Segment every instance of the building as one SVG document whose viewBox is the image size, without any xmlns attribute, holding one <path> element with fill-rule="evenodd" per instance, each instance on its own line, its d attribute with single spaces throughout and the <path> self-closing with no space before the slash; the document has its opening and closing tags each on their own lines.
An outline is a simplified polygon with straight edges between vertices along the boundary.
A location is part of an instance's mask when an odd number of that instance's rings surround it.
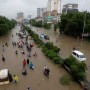
<svg viewBox="0 0 90 90">
<path fill-rule="evenodd" d="M 23 19 L 22 22 L 24 24 L 29 24 L 30 23 L 29 19 Z"/>
<path fill-rule="evenodd" d="M 49 16 L 50 16 L 51 10 L 51 0 L 48 0 L 47 5 L 47 11 L 49 12 Z"/>
<path fill-rule="evenodd" d="M 17 12 L 17 21 L 22 21 L 24 19 L 24 15 L 23 12 L 19 12 L 18 14 Z"/>
<path fill-rule="evenodd" d="M 77 12 L 78 10 L 78 4 L 74 4 L 71 3 L 63 5 L 62 13 L 73 12 Z"/>
<path fill-rule="evenodd" d="M 57 22 L 60 22 L 61 21 L 61 17 L 60 19 L 61 15 L 59 12 L 57 15 Z"/>
<path fill-rule="evenodd" d="M 18 14 L 17 12 L 17 19 L 21 19 L 25 17 L 24 16 L 23 12 L 19 12 Z"/>
<path fill-rule="evenodd" d="M 42 8 L 37 8 L 37 17 L 42 17 Z"/>
<path fill-rule="evenodd" d="M 36 17 L 35 19 L 38 23 L 38 21 L 42 21 L 42 17 Z"/>
<path fill-rule="evenodd" d="M 58 13 L 58 8 L 59 0 L 54 0 L 54 11 L 55 9 Z"/>
<path fill-rule="evenodd" d="M 47 8 L 37 8 L 37 17 L 43 17 L 43 13 L 47 11 Z"/>
</svg>

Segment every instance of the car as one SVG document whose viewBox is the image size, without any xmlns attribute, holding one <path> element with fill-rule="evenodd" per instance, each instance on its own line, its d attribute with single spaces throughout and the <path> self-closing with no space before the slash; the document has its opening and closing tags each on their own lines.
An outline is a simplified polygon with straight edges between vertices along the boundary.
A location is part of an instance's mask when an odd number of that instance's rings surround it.
<svg viewBox="0 0 90 90">
<path fill-rule="evenodd" d="M 72 52 L 72 56 L 78 60 L 79 61 L 86 61 L 86 59 L 85 55 L 81 52 L 77 50 L 73 50 Z"/>
<path fill-rule="evenodd" d="M 44 38 L 44 34 L 42 34 L 41 33 L 40 38 Z"/>
<path fill-rule="evenodd" d="M 7 84 L 9 83 L 9 70 L 7 69 L 3 69 L 1 70 L 0 71 L 0 85 Z"/>
<path fill-rule="evenodd" d="M 48 35 L 44 35 L 44 39 L 49 40 L 50 39 Z"/>
</svg>

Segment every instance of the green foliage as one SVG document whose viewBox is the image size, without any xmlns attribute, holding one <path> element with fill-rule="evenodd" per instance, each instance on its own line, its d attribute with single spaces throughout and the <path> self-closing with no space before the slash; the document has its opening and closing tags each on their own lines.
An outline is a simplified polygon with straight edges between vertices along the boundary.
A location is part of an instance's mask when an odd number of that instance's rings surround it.
<svg viewBox="0 0 90 90">
<path fill-rule="evenodd" d="M 63 75 L 60 79 L 60 83 L 63 85 L 69 85 L 72 80 L 70 76 Z"/>
<path fill-rule="evenodd" d="M 30 22 L 31 25 L 34 26 L 38 27 L 42 27 L 42 20 L 38 21 L 34 20 L 36 19 L 31 19 Z"/>
<path fill-rule="evenodd" d="M 0 35 L 2 35 L 6 34 L 9 30 L 9 28 L 7 24 L 0 24 Z"/>
<path fill-rule="evenodd" d="M 59 64 L 60 64 L 60 57 L 58 56 L 54 57 L 53 58 L 54 63 Z"/>
<path fill-rule="evenodd" d="M 4 35 L 5 34 L 14 27 L 15 27 L 16 23 L 16 21 L 14 19 L 10 20 L 2 16 L 0 16 L 0 35 Z"/>
<path fill-rule="evenodd" d="M 36 20 L 35 19 L 32 19 L 31 18 L 30 23 L 32 26 L 36 26 Z"/>
<path fill-rule="evenodd" d="M 38 21 L 36 23 L 36 27 L 42 27 L 42 20 Z"/>
<path fill-rule="evenodd" d="M 60 32 L 65 32 L 63 33 L 71 36 L 78 37 L 79 36 L 80 38 L 83 32 L 83 28 L 85 15 L 86 14 L 85 26 L 84 33 L 90 33 L 90 13 L 84 12 L 76 12 L 70 13 L 70 12 L 66 14 L 62 14 L 61 17 L 61 23 L 60 21 L 59 26 Z"/>
<path fill-rule="evenodd" d="M 43 27 L 46 29 L 50 29 L 51 28 L 51 24 L 49 24 L 46 22 L 44 22 Z"/>
<path fill-rule="evenodd" d="M 44 44 L 46 45 L 45 46 L 49 49 L 53 49 L 54 52 L 58 53 L 60 50 L 60 48 L 59 48 L 55 46 L 54 46 L 52 42 L 48 42 Z"/>
<path fill-rule="evenodd" d="M 86 76 L 86 75 L 85 71 L 87 67 L 85 63 L 84 62 L 80 62 L 75 59 L 74 57 L 70 56 L 70 57 L 64 60 L 64 64 L 68 67 L 69 67 L 72 73 L 73 77 L 77 80 L 84 80 Z"/>
<path fill-rule="evenodd" d="M 54 24 L 54 31 L 58 30 L 57 29 L 57 24 Z"/>
<path fill-rule="evenodd" d="M 52 59 L 52 58 L 57 56 L 57 55 L 52 49 L 50 50 L 49 51 L 47 56 L 51 59 Z"/>
<path fill-rule="evenodd" d="M 59 57 L 57 53 L 60 51 L 60 48 L 57 48 L 57 47 L 53 45 L 53 43 L 48 42 L 46 43 L 45 43 L 42 49 L 42 50 L 45 54 L 47 56 L 51 59 L 52 59 L 52 60 L 55 64 L 59 64 L 62 65 L 63 64 L 63 60 Z"/>
</svg>

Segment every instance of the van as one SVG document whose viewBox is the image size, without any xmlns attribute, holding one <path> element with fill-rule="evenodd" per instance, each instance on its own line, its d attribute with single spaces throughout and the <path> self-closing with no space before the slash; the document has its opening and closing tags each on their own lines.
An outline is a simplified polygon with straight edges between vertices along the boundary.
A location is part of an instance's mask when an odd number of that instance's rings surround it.
<svg viewBox="0 0 90 90">
<path fill-rule="evenodd" d="M 78 60 L 79 61 L 86 61 L 86 59 L 83 53 L 77 50 L 73 50 L 72 55 L 72 56 Z"/>
</svg>

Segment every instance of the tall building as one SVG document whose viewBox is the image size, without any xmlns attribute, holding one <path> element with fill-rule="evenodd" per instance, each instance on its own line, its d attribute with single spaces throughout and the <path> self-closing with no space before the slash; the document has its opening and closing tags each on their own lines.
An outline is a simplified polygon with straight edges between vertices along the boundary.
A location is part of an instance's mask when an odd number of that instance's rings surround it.
<svg viewBox="0 0 90 90">
<path fill-rule="evenodd" d="M 19 12 L 18 14 L 17 12 L 17 19 L 23 19 L 24 17 L 24 16 L 23 12 Z"/>
<path fill-rule="evenodd" d="M 59 0 L 54 0 L 54 11 L 55 9 L 58 13 L 58 6 Z"/>
<path fill-rule="evenodd" d="M 74 4 L 71 3 L 63 5 L 62 13 L 63 11 L 63 13 L 72 12 L 77 12 L 78 10 L 78 4 Z"/>
<path fill-rule="evenodd" d="M 51 10 L 51 0 L 48 0 L 47 7 L 47 11 L 49 12 L 49 16 L 50 16 Z"/>
<path fill-rule="evenodd" d="M 42 13 L 47 12 L 47 8 L 42 8 Z"/>
<path fill-rule="evenodd" d="M 37 8 L 37 17 L 43 17 L 43 13 L 47 11 L 47 8 Z"/>
<path fill-rule="evenodd" d="M 42 17 L 42 8 L 37 8 L 37 17 Z"/>
</svg>

